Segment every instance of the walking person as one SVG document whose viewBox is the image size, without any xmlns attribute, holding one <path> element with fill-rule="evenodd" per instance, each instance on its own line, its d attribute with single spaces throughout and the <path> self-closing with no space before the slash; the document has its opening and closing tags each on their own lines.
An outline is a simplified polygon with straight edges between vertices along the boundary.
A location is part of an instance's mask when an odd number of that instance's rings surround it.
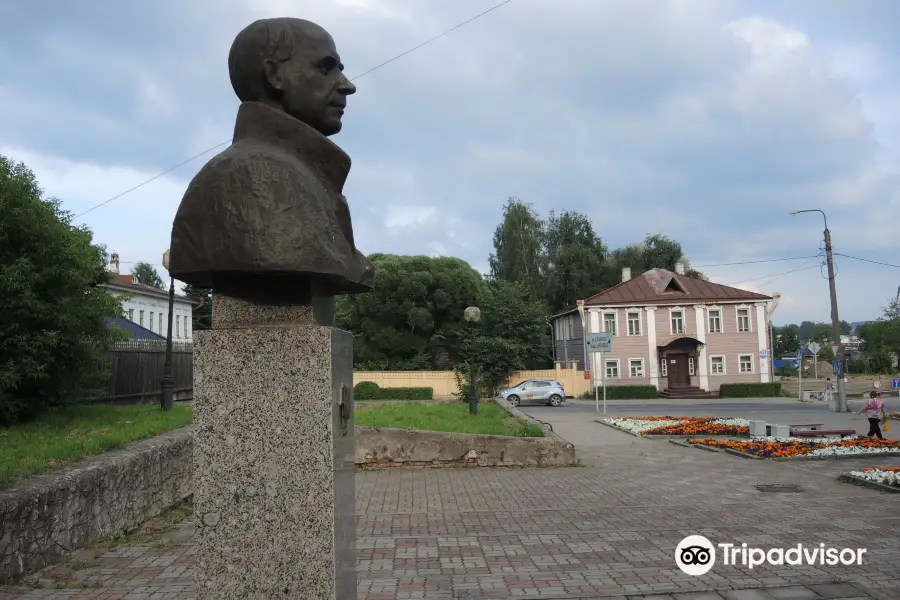
<svg viewBox="0 0 900 600">
<path fill-rule="evenodd" d="M 865 411 L 869 424 L 869 431 L 865 436 L 874 436 L 880 439 L 884 439 L 880 427 L 880 423 L 885 417 L 885 409 L 884 402 L 878 396 L 878 391 L 871 391 L 868 400 L 862 408 L 857 413 L 858 415 Z"/>
<path fill-rule="evenodd" d="M 824 392 L 823 400 L 827 400 L 830 404 L 835 390 L 834 384 L 829 377 L 826 381 Z"/>
</svg>

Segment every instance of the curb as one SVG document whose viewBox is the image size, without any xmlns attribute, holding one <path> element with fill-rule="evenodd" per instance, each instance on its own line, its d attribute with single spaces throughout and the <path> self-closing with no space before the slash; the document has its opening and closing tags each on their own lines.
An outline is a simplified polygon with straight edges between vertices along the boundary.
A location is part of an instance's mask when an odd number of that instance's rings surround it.
<svg viewBox="0 0 900 600">
<path fill-rule="evenodd" d="M 848 474 L 842 474 L 837 476 L 837 479 L 845 483 L 850 483 L 862 487 L 867 487 L 890 493 L 900 493 L 900 486 L 893 486 L 865 480 Z"/>
<path fill-rule="evenodd" d="M 711 452 L 720 453 L 724 451 L 721 449 L 703 445 L 699 444 L 690 444 L 682 440 L 670 439 L 669 443 L 683 447 L 699 449 Z"/>
</svg>

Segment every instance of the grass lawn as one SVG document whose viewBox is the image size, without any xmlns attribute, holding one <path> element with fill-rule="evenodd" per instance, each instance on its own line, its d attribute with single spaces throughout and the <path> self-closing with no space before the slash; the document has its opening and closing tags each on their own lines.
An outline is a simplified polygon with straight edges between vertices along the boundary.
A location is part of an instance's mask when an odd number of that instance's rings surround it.
<svg viewBox="0 0 900 600">
<path fill-rule="evenodd" d="M 0 428 L 0 486 L 18 478 L 39 474 L 78 460 L 128 445 L 138 440 L 152 437 L 168 431 L 188 425 L 192 422 L 192 408 L 176 404 L 170 412 L 162 412 L 157 405 L 135 405 L 129 406 L 89 405 L 63 408 L 48 412 L 35 421 L 7 428 Z"/>
<path fill-rule="evenodd" d="M 543 437 L 544 433 L 537 424 L 523 422 L 513 417 L 501 407 L 492 403 L 480 403 L 477 416 L 469 415 L 469 405 L 463 402 L 453 403 L 426 404 L 410 402 L 402 404 L 373 407 L 355 410 L 355 425 L 362 426 L 394 428 L 447 432 L 497 435 L 523 437 Z"/>
</svg>

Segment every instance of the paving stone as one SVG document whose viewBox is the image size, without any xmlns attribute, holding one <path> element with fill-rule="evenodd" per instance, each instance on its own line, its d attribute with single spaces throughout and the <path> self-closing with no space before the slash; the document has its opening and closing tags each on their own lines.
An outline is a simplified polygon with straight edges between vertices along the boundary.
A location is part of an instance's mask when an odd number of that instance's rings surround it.
<svg viewBox="0 0 900 600">
<path fill-rule="evenodd" d="M 845 583 L 827 583 L 829 584 L 809 585 L 808 587 L 822 598 L 829 599 L 842 599 L 854 597 L 858 597 L 861 595 L 859 590 L 853 586 Z"/>
<path fill-rule="evenodd" d="M 672 596 L 677 600 L 722 600 L 723 596 L 716 592 L 710 591 L 703 591 L 701 592 L 694 592 L 678 593 Z"/>
<path fill-rule="evenodd" d="M 763 589 L 745 589 L 741 590 L 729 590 L 721 591 L 720 593 L 725 600 L 774 600 L 773 596 Z"/>
<path fill-rule="evenodd" d="M 804 586 L 786 586 L 788 587 L 768 588 L 765 590 L 777 600 L 818 600 L 822 598 L 819 594 Z"/>
</svg>

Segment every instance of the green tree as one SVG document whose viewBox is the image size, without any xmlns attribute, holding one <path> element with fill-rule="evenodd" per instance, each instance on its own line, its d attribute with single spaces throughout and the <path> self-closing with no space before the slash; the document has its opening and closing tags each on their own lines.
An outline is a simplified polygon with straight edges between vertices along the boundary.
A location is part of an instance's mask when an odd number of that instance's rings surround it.
<svg viewBox="0 0 900 600">
<path fill-rule="evenodd" d="M 884 308 L 882 317 L 877 320 L 859 326 L 859 334 L 863 341 L 861 350 L 868 361 L 869 370 L 876 373 L 887 373 L 894 370 L 891 354 L 900 354 L 900 305 L 895 298 Z"/>
<path fill-rule="evenodd" d="M 362 370 L 409 370 L 450 369 L 454 362 L 459 329 L 463 326 L 462 316 L 466 307 L 476 303 L 485 284 L 480 274 L 464 261 L 450 257 L 402 256 L 383 254 L 374 254 L 368 257 L 375 267 L 375 283 L 373 291 L 365 294 L 338 297 L 335 308 L 336 326 L 354 333 L 354 360 L 356 368 Z"/>
<path fill-rule="evenodd" d="M 143 262 L 139 262 L 133 266 L 132 275 L 136 278 L 138 282 L 144 285 L 161 289 L 166 289 L 166 288 L 156 269 L 148 263 Z"/>
<path fill-rule="evenodd" d="M 853 332 L 853 328 L 851 324 L 844 320 L 840 320 L 840 330 L 842 335 L 849 335 Z"/>
<path fill-rule="evenodd" d="M 550 213 L 543 230 L 543 261 L 544 265 L 543 294 L 546 303 L 551 311 L 556 311 L 573 306 L 578 299 L 586 298 L 605 289 L 603 278 L 606 249 L 594 230 L 592 223 L 587 216 L 577 212 L 565 211 L 557 216 L 554 212 Z"/>
<path fill-rule="evenodd" d="M 774 327 L 773 332 L 775 336 L 775 346 L 776 358 L 780 358 L 796 352 L 800 346 L 799 329 L 797 325 L 787 325 L 780 327 Z"/>
<path fill-rule="evenodd" d="M 104 318 L 122 313 L 120 302 L 98 286 L 106 280 L 103 248 L 93 245 L 91 230 L 73 225 L 71 214 L 62 210 L 58 200 L 44 197 L 31 170 L 0 155 L 0 425 L 7 425 L 34 417 L 47 408 L 79 400 L 99 391 L 109 375 L 108 346 L 122 335 L 107 328 Z"/>
<path fill-rule="evenodd" d="M 212 307 L 212 298 L 211 289 L 207 288 L 201 288 L 186 284 L 184 287 L 184 295 L 197 303 L 194 307 L 192 313 L 192 331 L 210 329 L 211 325 Z"/>
<path fill-rule="evenodd" d="M 604 278 L 605 288 L 621 283 L 621 272 L 624 267 L 631 268 L 633 276 L 657 268 L 675 271 L 678 262 L 684 265 L 686 275 L 699 279 L 706 280 L 707 278 L 704 274 L 690 267 L 690 263 L 685 257 L 680 243 L 661 234 L 646 235 L 642 243 L 629 245 L 615 250 L 610 254 Z"/>
<path fill-rule="evenodd" d="M 521 284 L 531 297 L 539 297 L 542 289 L 540 278 L 542 271 L 543 224 L 532 207 L 516 198 L 509 198 L 503 210 L 503 219 L 495 230 L 493 239 L 494 253 L 489 256 L 490 276 L 492 280 L 499 280 Z"/>
<path fill-rule="evenodd" d="M 456 369 L 460 374 L 463 387 L 467 387 L 469 369 L 474 364 L 479 377 L 483 382 L 484 392 L 491 393 L 516 370 L 548 368 L 551 363 L 551 342 L 546 316 L 546 307 L 538 301 L 529 300 L 522 285 L 499 281 L 482 287 L 477 304 L 481 312 L 481 320 L 476 324 L 465 324 L 458 331 L 459 339 Z M 463 390 L 464 398 L 468 394 Z"/>
</svg>

